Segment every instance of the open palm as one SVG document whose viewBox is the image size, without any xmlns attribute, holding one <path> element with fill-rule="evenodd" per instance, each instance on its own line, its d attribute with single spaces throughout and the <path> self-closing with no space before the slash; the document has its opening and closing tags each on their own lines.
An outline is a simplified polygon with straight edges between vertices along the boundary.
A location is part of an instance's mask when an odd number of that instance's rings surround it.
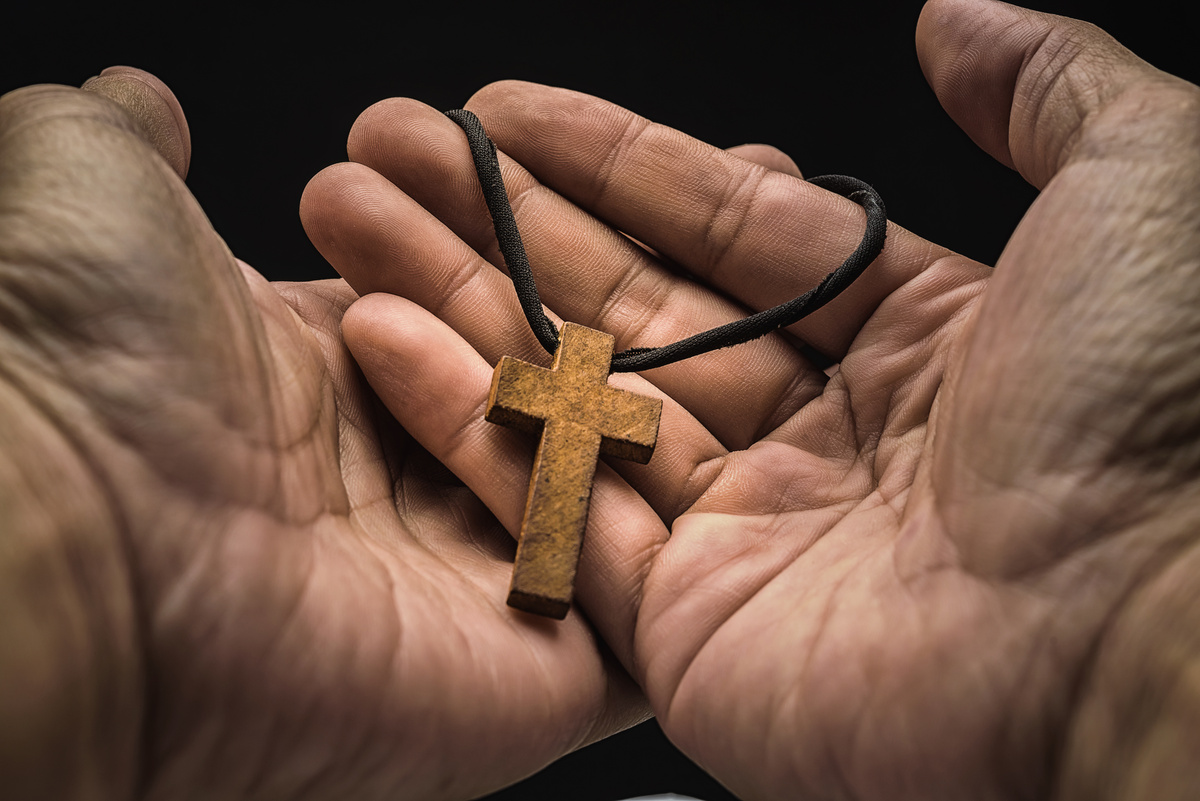
<svg viewBox="0 0 1200 801">
<path fill-rule="evenodd" d="M 516 624 L 503 602 L 512 541 L 480 502 L 381 411 L 341 342 L 340 316 L 356 296 L 342 281 L 272 285 L 230 255 L 181 181 L 190 151 L 183 115 L 169 90 L 146 73 L 117 69 L 79 89 L 45 86 L 13 91 L 0 102 L 0 293 L 3 297 L 4 484 L 0 496 L 7 553 L 29 553 L 5 588 L 3 719 L 16 722 L 33 686 L 62 701 L 51 726 L 25 726 L 21 764 L 0 764 L 11 797 L 240 797 L 467 798 L 515 781 L 584 743 L 625 727 L 645 715 L 640 694 L 620 669 L 612 670 L 578 614 L 559 626 Z"/>
<path fill-rule="evenodd" d="M 789 336 L 777 336 L 612 382 L 665 399 L 658 451 L 647 467 L 617 462 L 599 472 L 580 577 L 580 604 L 645 691 L 669 736 L 704 766 L 746 797 L 986 798 L 1042 796 L 1066 786 L 1113 737 L 1093 691 L 1128 667 L 1115 655 L 1152 612 L 1129 601 L 1178 564 L 1195 531 L 1195 369 L 1184 357 L 1196 327 L 1197 90 L 1146 66 L 1094 28 L 996 3 L 940 0 L 926 7 L 918 36 L 923 66 L 944 104 L 976 141 L 1044 190 L 993 272 L 893 226 L 881 259 L 845 295 L 789 332 L 841 363 L 830 377 L 807 361 Z M 861 234 L 862 210 L 789 174 L 787 160 L 762 149 L 727 154 L 587 95 L 508 81 L 485 88 L 468 103 L 501 149 L 505 180 L 544 301 L 551 313 L 615 334 L 618 349 L 663 344 L 800 295 L 850 252 Z M 547 362 L 521 316 L 501 263 L 461 131 L 437 111 L 411 100 L 391 100 L 367 110 L 350 134 L 351 163 L 328 169 L 311 183 L 301 209 L 310 237 L 363 298 L 345 315 L 344 337 L 370 382 L 404 427 L 465 481 L 511 531 L 518 526 L 533 444 L 480 420 L 492 364 L 503 354 Z"/>
</svg>

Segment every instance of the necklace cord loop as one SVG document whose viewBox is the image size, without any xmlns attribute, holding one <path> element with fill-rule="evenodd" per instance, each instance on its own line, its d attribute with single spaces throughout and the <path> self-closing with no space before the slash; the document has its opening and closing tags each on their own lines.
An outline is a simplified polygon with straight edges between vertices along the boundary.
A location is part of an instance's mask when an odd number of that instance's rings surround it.
<svg viewBox="0 0 1200 801">
<path fill-rule="evenodd" d="M 878 256 L 885 244 L 887 216 L 883 200 L 871 186 L 856 178 L 842 175 L 825 175 L 807 179 L 809 183 L 844 196 L 862 206 L 867 217 L 864 235 L 854 252 L 816 286 L 793 300 L 664 346 L 631 348 L 613 355 L 611 372 L 634 372 L 656 368 L 711 351 L 744 343 L 796 322 L 821 308 L 848 288 Z M 492 218 L 498 244 L 528 323 L 541 344 L 551 355 L 557 350 L 559 339 L 557 329 L 545 313 L 502 179 L 496 149 L 475 114 L 463 108 L 445 112 L 465 132 L 483 195 Z"/>
</svg>

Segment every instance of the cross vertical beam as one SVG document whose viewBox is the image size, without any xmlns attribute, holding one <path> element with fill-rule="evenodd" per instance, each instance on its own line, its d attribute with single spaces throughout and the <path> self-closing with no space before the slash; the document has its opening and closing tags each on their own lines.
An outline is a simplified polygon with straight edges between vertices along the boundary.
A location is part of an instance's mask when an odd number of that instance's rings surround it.
<svg viewBox="0 0 1200 801">
<path fill-rule="evenodd" d="M 558 619 L 564 618 L 570 606 L 598 456 L 602 454 L 647 463 L 654 450 L 663 401 L 621 390 L 606 384 L 615 340 L 611 335 L 571 323 L 564 324 L 551 370 L 505 356 L 494 371 L 485 420 L 540 435 L 522 523 L 508 604 L 518 609 Z"/>
</svg>

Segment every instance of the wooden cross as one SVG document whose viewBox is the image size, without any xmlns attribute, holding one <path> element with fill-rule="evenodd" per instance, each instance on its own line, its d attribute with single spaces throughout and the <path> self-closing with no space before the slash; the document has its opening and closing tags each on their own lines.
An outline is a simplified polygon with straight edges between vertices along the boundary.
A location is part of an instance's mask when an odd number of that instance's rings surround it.
<svg viewBox="0 0 1200 801">
<path fill-rule="evenodd" d="M 646 464 L 654 451 L 663 402 L 607 385 L 615 337 L 577 324 L 564 323 L 552 366 L 549 370 L 505 355 L 494 371 L 485 417 L 489 421 L 541 436 L 530 483 L 507 604 L 521 610 L 558 619 L 564 618 L 570 605 L 598 457 L 601 453 Z"/>
</svg>

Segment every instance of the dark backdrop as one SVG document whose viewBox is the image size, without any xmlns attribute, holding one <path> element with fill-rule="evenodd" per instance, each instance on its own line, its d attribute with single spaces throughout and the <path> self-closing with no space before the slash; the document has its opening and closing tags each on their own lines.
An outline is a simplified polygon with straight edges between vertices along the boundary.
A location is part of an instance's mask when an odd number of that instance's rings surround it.
<svg viewBox="0 0 1200 801">
<path fill-rule="evenodd" d="M 273 279 L 333 277 L 334 273 L 305 239 L 296 211 L 300 193 L 311 174 L 345 157 L 344 138 L 359 111 L 388 96 L 411 96 L 442 109 L 460 107 L 474 90 L 493 79 L 517 78 L 561 85 L 599 95 L 720 146 L 766 141 L 790 152 L 807 175 L 844 171 L 876 185 L 896 222 L 957 251 L 992 264 L 1034 193 L 1018 176 L 981 154 L 941 111 L 920 72 L 911 42 L 920 3 L 910 0 L 773 4 L 697 2 L 588 5 L 582 10 L 508 3 L 328 3 L 306 12 L 258 9 L 248 3 L 164 4 L 157 12 L 113 5 L 13 2 L 0 15 L 0 92 L 37 82 L 78 84 L 107 65 L 127 64 L 151 70 L 172 86 L 187 113 L 193 140 L 190 186 L 234 252 Z M 602 801 L 667 790 L 717 801 L 733 797 L 672 749 L 653 722 L 572 755 L 494 799 Z M 1199 81 L 1198 12 L 1185 0 L 1140 0 L 1136 3 L 1036 0 L 1039 9 L 1095 21 L 1156 66 Z"/>
</svg>

